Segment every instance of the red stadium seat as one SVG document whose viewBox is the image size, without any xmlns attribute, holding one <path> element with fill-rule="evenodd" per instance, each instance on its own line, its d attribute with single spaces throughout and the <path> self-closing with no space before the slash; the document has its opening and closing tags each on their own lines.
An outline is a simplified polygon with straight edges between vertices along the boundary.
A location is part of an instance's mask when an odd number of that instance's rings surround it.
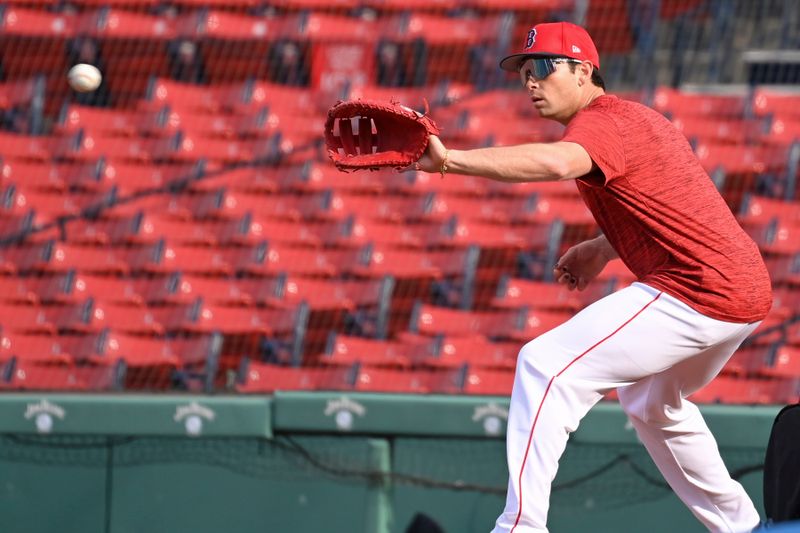
<svg viewBox="0 0 800 533">
<path fill-rule="evenodd" d="M 0 306 L 0 327 L 4 332 L 21 333 L 54 334 L 58 331 L 56 326 L 41 305 L 27 305 L 9 304 L 7 303 Z"/>
<path fill-rule="evenodd" d="M 147 245 L 135 247 L 127 246 L 89 246 L 60 243 L 48 243 L 51 249 L 47 262 L 41 267 L 48 272 L 66 272 L 72 270 L 89 273 L 106 273 L 127 274 L 147 268 L 155 269 L 159 247 Z"/>
<path fill-rule="evenodd" d="M 740 221 L 746 223 L 767 223 L 774 219 L 778 219 L 784 223 L 795 224 L 800 224 L 800 201 L 789 201 L 750 194 L 744 197 L 741 210 L 739 214 Z"/>
<path fill-rule="evenodd" d="M 87 326 L 93 331 L 100 331 L 106 329 L 140 335 L 162 335 L 171 329 L 172 323 L 164 318 L 164 313 L 160 313 L 153 309 L 143 306 L 131 306 L 99 301 L 93 303 L 91 311 L 91 318 Z"/>
<path fill-rule="evenodd" d="M 199 298 L 214 305 L 233 306 L 252 306 L 256 304 L 271 304 L 277 297 L 277 291 L 282 282 L 279 277 L 267 278 L 255 278 L 251 284 L 249 280 L 227 277 L 214 277 L 195 275 L 182 275 L 176 283 L 177 287 L 174 295 L 171 299 L 176 302 L 188 303 Z M 252 286 L 257 283 L 258 292 L 252 291 Z"/>
<path fill-rule="evenodd" d="M 768 257 L 764 259 L 773 284 L 782 283 L 788 283 L 794 286 L 800 286 L 800 254 L 787 256 Z"/>
<path fill-rule="evenodd" d="M 234 274 L 234 267 L 229 256 L 227 249 L 219 247 L 212 247 L 190 246 L 167 243 L 163 248 L 163 252 L 155 263 L 147 265 L 147 269 L 152 272 L 165 273 L 178 272 L 207 275 L 224 275 L 228 276 Z"/>
<path fill-rule="evenodd" d="M 59 236 L 71 244 L 94 245 L 108 245 L 135 242 L 142 219 L 141 213 L 130 216 L 122 216 L 103 218 L 76 218 L 63 225 L 63 230 Z"/>
<path fill-rule="evenodd" d="M 417 220 L 427 218 L 432 206 L 433 196 L 428 194 L 419 196 L 398 196 L 382 194 L 378 195 L 360 195 L 337 192 L 330 197 L 330 210 L 338 216 L 353 216 L 364 220 L 405 221 Z"/>
<path fill-rule="evenodd" d="M 37 304 L 40 300 L 38 294 L 32 288 L 28 286 L 27 279 L 23 277 L 11 276 L 0 276 L 0 301 L 4 303 L 12 303 Z"/>
<path fill-rule="evenodd" d="M 137 136 L 144 131 L 152 129 L 151 125 L 157 121 L 157 116 L 154 112 L 149 114 L 133 110 L 126 110 L 103 108 L 71 104 L 61 110 L 58 123 L 55 127 L 55 131 L 61 134 L 78 132 L 85 128 L 91 129 L 98 134 L 105 136 L 115 136 L 130 137 Z"/>
<path fill-rule="evenodd" d="M 792 116 L 779 116 L 772 119 L 769 125 L 769 129 L 761 135 L 760 140 L 763 144 L 769 145 L 786 146 L 790 146 L 800 139 L 800 115 L 794 115 Z"/>
<path fill-rule="evenodd" d="M 5 132 L 0 132 L 0 154 L 5 160 L 37 162 L 48 162 L 54 155 L 58 156 L 68 154 L 74 147 L 75 139 L 58 136 L 34 136 Z"/>
<path fill-rule="evenodd" d="M 792 255 L 800 252 L 800 223 L 792 223 L 778 219 L 774 219 L 768 222 L 746 222 L 742 224 L 744 229 L 754 240 L 758 245 L 761 251 L 768 254 L 783 255 Z"/>
<path fill-rule="evenodd" d="M 187 37 L 202 39 L 202 44 L 198 49 L 203 60 L 205 73 L 211 83 L 226 83 L 245 80 L 249 78 L 264 79 L 269 73 L 269 63 L 267 59 L 271 43 L 284 32 L 284 20 L 281 16 L 272 18 L 251 16 L 241 13 L 231 13 L 226 10 L 210 9 L 189 12 L 178 19 L 178 25 Z M 207 8 L 214 3 L 195 2 Z M 228 8 L 229 4 L 220 1 L 218 7 Z"/>
<path fill-rule="evenodd" d="M 62 301 L 84 301 L 90 298 L 110 303 L 131 306 L 144 306 L 150 303 L 160 303 L 166 301 L 175 293 L 178 281 L 175 277 L 167 275 L 135 278 L 112 275 L 95 275 L 84 273 L 67 273 L 69 281 L 66 289 L 59 296 Z"/>
<path fill-rule="evenodd" d="M 743 145 L 758 139 L 764 129 L 764 122 L 742 119 L 727 119 L 716 117 L 709 118 L 690 115 L 685 117 L 674 113 L 672 120 L 673 125 L 691 142 L 705 141 L 713 143 L 717 142 Z"/>
<path fill-rule="evenodd" d="M 515 369 L 517 355 L 521 346 L 519 342 L 490 342 L 484 336 L 476 335 L 462 337 L 456 336 L 437 336 L 433 338 L 428 336 L 409 333 L 402 333 L 399 337 L 400 342 L 407 343 L 421 344 L 427 340 L 428 345 L 426 350 L 415 352 L 410 358 L 411 364 L 432 367 L 456 368 L 468 363 L 469 367 Z"/>
<path fill-rule="evenodd" d="M 794 346 L 780 346 L 775 352 L 758 370 L 758 373 L 762 375 L 776 377 L 800 378 L 800 347 Z"/>
<path fill-rule="evenodd" d="M 273 275 L 283 272 L 298 275 L 332 277 L 344 272 L 358 271 L 362 254 L 361 250 L 339 249 L 322 250 L 273 245 L 264 242 L 233 253 L 232 257 L 237 271 L 257 276 L 266 275 Z"/>
<path fill-rule="evenodd" d="M 356 363 L 367 366 L 409 368 L 413 360 L 426 355 L 431 348 L 431 339 L 422 337 L 415 342 L 401 341 L 388 341 L 334 334 L 329 338 L 325 352 L 313 358 L 313 362 L 327 365 L 350 366 Z"/>
<path fill-rule="evenodd" d="M 271 393 L 284 390 L 340 390 L 352 388 L 353 372 L 351 368 L 324 367 L 294 367 L 282 366 L 250 360 L 244 360 L 240 369 L 239 378 L 236 384 L 236 391 L 243 393 Z"/>
<path fill-rule="evenodd" d="M 6 274 L 14 274 L 45 268 L 49 265 L 54 253 L 54 247 L 52 242 L 43 242 L 45 243 L 25 244 L 0 247 L 0 271 Z"/>
<path fill-rule="evenodd" d="M 432 375 L 431 371 L 409 370 L 404 370 L 376 367 L 361 367 L 354 385 L 354 390 L 362 392 L 404 393 L 419 394 L 426 394 L 432 392 Z"/>
<path fill-rule="evenodd" d="M 63 191 L 67 188 L 93 190 L 100 186 L 102 165 L 98 161 L 83 163 L 42 161 L 38 162 L 15 160 L 6 160 L 2 162 L 0 183 L 5 187 L 13 183 L 24 184 L 25 189 L 38 190 L 50 190 Z"/>
<path fill-rule="evenodd" d="M 29 363 L 68 365 L 74 362 L 76 357 L 81 353 L 81 344 L 87 344 L 88 336 L 62 336 L 34 334 L 4 333 L 0 339 L 0 363 L 6 363 L 12 358 Z"/>
<path fill-rule="evenodd" d="M 518 310 L 476 311 L 471 312 L 418 304 L 411 317 L 410 331 L 428 335 L 463 336 L 481 335 L 492 338 L 522 341 L 527 341 L 547 331 L 571 318 L 573 313 L 549 311 L 527 311 L 523 308 Z"/>
<path fill-rule="evenodd" d="M 6 365 L 6 372 L 10 375 L 8 381 L 0 381 L 0 388 L 7 390 L 39 390 L 70 391 L 94 391 L 115 390 L 121 387 L 119 371 L 118 367 L 89 365 L 85 366 L 62 366 L 31 363 L 16 360 Z"/>
<path fill-rule="evenodd" d="M 157 78 L 152 83 L 148 91 L 148 100 L 161 106 L 167 105 L 171 108 L 193 110 L 197 112 L 214 113 L 223 111 L 243 102 L 246 93 L 244 84 L 204 86 L 178 82 L 164 78 Z"/>
<path fill-rule="evenodd" d="M 21 105 L 29 105 L 36 94 L 36 83 L 34 77 L 29 79 L 19 79 L 6 82 L 0 84 L 0 109 L 9 109 Z"/>
<path fill-rule="evenodd" d="M 116 187 L 119 195 L 125 197 L 137 192 L 162 188 L 166 188 L 170 185 L 177 185 L 185 181 L 195 183 L 199 176 L 198 166 L 194 164 L 146 164 L 139 162 L 135 162 L 111 160 L 104 160 L 100 174 L 98 178 L 99 185 L 105 188 Z"/>
<path fill-rule="evenodd" d="M 514 373 L 513 369 L 502 370 L 498 369 L 476 368 L 470 367 L 466 377 L 463 391 L 465 394 L 510 396 L 511 394 L 514 382 Z"/>
<path fill-rule="evenodd" d="M 761 116 L 771 115 L 792 116 L 800 117 L 800 94 L 795 90 L 776 89 L 766 86 L 760 86 L 755 88 L 753 95 L 753 110 L 756 115 Z"/>
<path fill-rule="evenodd" d="M 108 331 L 102 338 L 102 342 L 97 355 L 93 358 L 93 362 L 124 360 L 128 367 L 151 367 L 162 366 L 173 368 L 181 367 L 181 359 L 174 353 L 170 342 L 162 338 L 127 334 L 117 331 Z"/>
<path fill-rule="evenodd" d="M 517 308 L 523 306 L 528 306 L 539 309 L 567 310 L 574 313 L 612 292 L 613 284 L 606 282 L 596 282 L 591 284 L 583 291 L 569 291 L 565 286 L 555 283 L 513 278 L 503 278 L 500 283 L 497 295 L 492 301 L 493 307 L 506 308 Z"/>
<path fill-rule="evenodd" d="M 702 403 L 744 404 L 748 405 L 759 404 L 781 405 L 797 402 L 799 394 L 798 387 L 798 379 L 792 378 L 776 378 L 772 379 L 731 377 L 722 375 L 715 378 L 712 382 L 688 398 L 694 402 Z"/>
<path fill-rule="evenodd" d="M 653 99 L 652 107 L 663 114 L 675 114 L 682 117 L 693 116 L 742 118 L 749 98 L 746 93 L 739 94 L 735 93 L 727 94 L 723 93 L 699 92 L 695 93 L 661 86 L 656 89 Z"/>
</svg>

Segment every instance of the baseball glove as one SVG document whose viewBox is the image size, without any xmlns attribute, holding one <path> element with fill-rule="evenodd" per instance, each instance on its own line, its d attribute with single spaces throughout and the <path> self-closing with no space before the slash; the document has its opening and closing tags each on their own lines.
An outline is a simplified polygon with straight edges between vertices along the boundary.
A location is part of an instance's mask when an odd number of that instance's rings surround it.
<svg viewBox="0 0 800 533">
<path fill-rule="evenodd" d="M 376 170 L 385 167 L 404 168 L 418 161 L 423 155 L 428 144 L 428 136 L 439 133 L 439 128 L 427 114 L 423 114 L 393 101 L 389 102 L 366 100 L 339 101 L 329 109 L 325 126 L 325 142 L 329 156 L 340 171 L 350 171 L 364 169 Z"/>
</svg>

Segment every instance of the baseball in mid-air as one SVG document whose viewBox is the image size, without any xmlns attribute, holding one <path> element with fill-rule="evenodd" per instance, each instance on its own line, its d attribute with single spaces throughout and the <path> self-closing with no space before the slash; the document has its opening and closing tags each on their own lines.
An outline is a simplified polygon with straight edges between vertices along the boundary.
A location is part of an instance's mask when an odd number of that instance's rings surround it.
<svg viewBox="0 0 800 533">
<path fill-rule="evenodd" d="M 102 76 L 99 70 L 94 65 L 83 63 L 72 66 L 68 73 L 68 82 L 73 89 L 78 92 L 88 92 L 96 90 L 102 82 Z"/>
</svg>

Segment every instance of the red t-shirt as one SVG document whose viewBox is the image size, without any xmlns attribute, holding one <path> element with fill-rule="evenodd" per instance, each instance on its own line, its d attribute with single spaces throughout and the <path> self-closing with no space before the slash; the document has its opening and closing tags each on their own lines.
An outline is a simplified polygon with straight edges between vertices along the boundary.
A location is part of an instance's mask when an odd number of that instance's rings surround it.
<svg viewBox="0 0 800 533">
<path fill-rule="evenodd" d="M 579 144 L 587 151 L 599 169 L 577 180 L 578 189 L 606 237 L 623 261 L 638 279 L 683 301 L 707 317 L 730 322 L 751 322 L 763 319 L 771 307 L 772 296 L 770 279 L 757 246 L 741 227 L 695 156 L 685 137 L 661 114 L 645 106 L 604 94 L 576 114 L 568 125 L 562 140 Z"/>
</svg>

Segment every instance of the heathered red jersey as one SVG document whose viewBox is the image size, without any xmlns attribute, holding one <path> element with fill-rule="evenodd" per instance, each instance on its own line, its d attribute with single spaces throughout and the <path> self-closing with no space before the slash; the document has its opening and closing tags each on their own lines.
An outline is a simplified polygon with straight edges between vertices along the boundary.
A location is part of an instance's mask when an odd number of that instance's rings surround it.
<svg viewBox="0 0 800 533">
<path fill-rule="evenodd" d="M 744 231 L 698 161 L 685 137 L 661 114 L 641 104 L 604 94 L 576 114 L 568 125 L 562 140 L 579 144 L 587 151 L 599 169 L 577 180 L 580 193 L 606 237 L 626 265 L 640 280 L 681 300 L 706 316 L 728 322 L 751 322 L 763 319 L 771 307 L 772 295 L 769 276 L 757 246 Z"/>
</svg>

